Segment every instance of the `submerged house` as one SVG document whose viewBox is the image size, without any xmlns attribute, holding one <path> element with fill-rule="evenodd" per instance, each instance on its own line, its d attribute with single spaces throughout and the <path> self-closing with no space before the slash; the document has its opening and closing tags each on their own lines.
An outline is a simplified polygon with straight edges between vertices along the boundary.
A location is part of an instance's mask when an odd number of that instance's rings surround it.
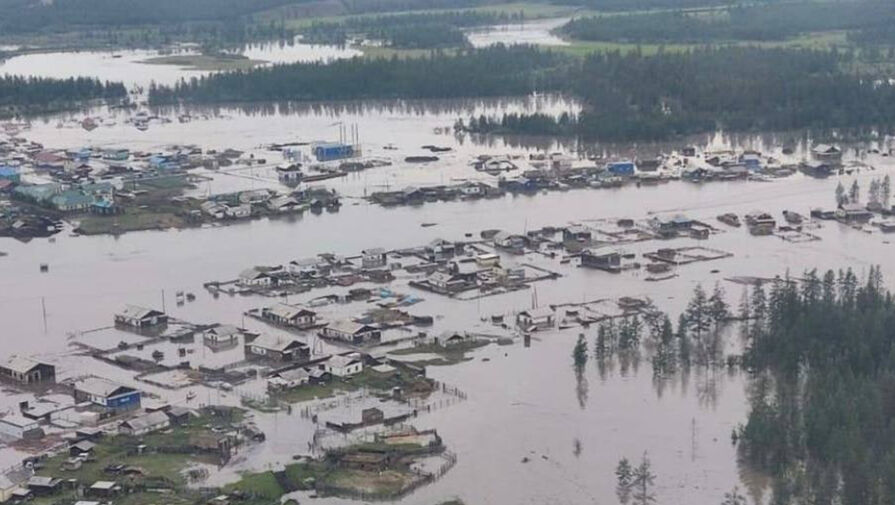
<svg viewBox="0 0 895 505">
<path fill-rule="evenodd" d="M 358 374 L 363 370 L 363 359 L 359 353 L 351 353 L 344 355 L 334 355 L 323 364 L 324 370 L 336 377 L 346 377 Z"/>
<path fill-rule="evenodd" d="M 384 267 L 387 263 L 387 256 L 386 251 L 382 248 L 366 249 L 362 251 L 362 267 L 366 269 L 379 268 Z"/>
<path fill-rule="evenodd" d="M 121 325 L 139 329 L 148 328 L 163 325 L 168 322 L 168 316 L 163 312 L 134 305 L 126 305 L 123 310 L 115 314 L 114 318 L 117 325 Z"/>
<path fill-rule="evenodd" d="M 241 272 L 237 281 L 241 286 L 260 287 L 272 286 L 275 282 L 275 279 L 267 272 L 257 267 L 252 267 Z"/>
<path fill-rule="evenodd" d="M 522 311 L 517 314 L 516 321 L 518 326 L 527 330 L 532 330 L 549 329 L 554 327 L 555 319 L 555 314 L 552 308 L 548 307 L 541 307 Z"/>
<path fill-rule="evenodd" d="M 74 383 L 74 397 L 77 402 L 88 402 L 105 409 L 109 412 L 117 413 L 136 409 L 140 407 L 141 401 L 141 393 L 136 389 L 116 383 L 106 379 L 97 377 L 91 377 Z"/>
<path fill-rule="evenodd" d="M 278 324 L 299 328 L 306 328 L 313 327 L 317 322 L 317 314 L 316 312 L 303 307 L 281 303 L 269 307 L 263 308 L 260 314 L 262 318 Z"/>
<path fill-rule="evenodd" d="M 12 356 L 0 365 L 0 377 L 9 381 L 18 383 L 24 385 L 29 385 L 41 383 L 51 383 L 55 381 L 55 367 L 49 364 L 33 360 L 29 358 Z"/>
<path fill-rule="evenodd" d="M 812 154 L 815 159 L 828 161 L 837 160 L 842 157 L 842 153 L 841 149 L 833 145 L 827 144 L 818 144 L 812 148 Z"/>
<path fill-rule="evenodd" d="M 589 243 L 592 239 L 592 231 L 587 227 L 580 225 L 573 225 L 563 229 L 563 242 L 570 242 Z"/>
<path fill-rule="evenodd" d="M 277 390 L 290 389 L 308 384 L 310 381 L 311 373 L 303 368 L 294 369 L 278 372 L 267 380 L 267 387 L 269 391 Z"/>
<path fill-rule="evenodd" d="M 245 344 L 245 354 L 247 359 L 262 359 L 274 361 L 290 362 L 299 361 L 307 361 L 310 357 L 310 350 L 307 344 L 295 339 L 282 337 L 268 334 L 262 334 L 250 342 Z"/>
<path fill-rule="evenodd" d="M 606 171 L 617 176 L 632 176 L 636 174 L 637 168 L 635 162 L 628 160 L 623 161 L 619 161 L 608 163 L 606 166 Z"/>
<path fill-rule="evenodd" d="M 243 334 L 243 331 L 232 325 L 219 324 L 205 330 L 202 334 L 203 342 L 208 346 L 213 348 L 222 347 L 231 347 L 237 345 L 239 341 L 239 337 Z"/>
<path fill-rule="evenodd" d="M 586 250 L 581 253 L 581 267 L 597 269 L 613 273 L 619 273 L 621 270 L 621 254 L 614 251 L 601 253 L 590 250 Z"/>
<path fill-rule="evenodd" d="M 321 336 L 328 338 L 350 342 L 356 344 L 371 340 L 378 340 L 381 336 L 380 330 L 376 327 L 347 320 L 339 320 L 329 324 L 321 330 Z"/>
<path fill-rule="evenodd" d="M 872 213 L 858 203 L 847 203 L 840 206 L 836 212 L 836 216 L 839 220 L 852 223 L 856 222 L 860 223 L 869 221 L 873 217 Z"/>
<path fill-rule="evenodd" d="M 524 235 L 512 234 L 501 231 L 494 235 L 492 239 L 495 247 L 515 252 L 522 252 L 528 243 L 528 239 Z"/>
</svg>

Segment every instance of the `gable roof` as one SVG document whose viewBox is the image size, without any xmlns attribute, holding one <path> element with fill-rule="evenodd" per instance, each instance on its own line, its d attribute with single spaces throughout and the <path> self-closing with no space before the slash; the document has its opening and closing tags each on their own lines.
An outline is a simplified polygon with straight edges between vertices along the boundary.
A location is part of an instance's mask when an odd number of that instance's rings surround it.
<svg viewBox="0 0 895 505">
<path fill-rule="evenodd" d="M 164 315 L 164 313 L 160 311 L 139 306 L 127 304 L 117 315 L 130 319 L 142 319 L 154 316 Z"/>
<path fill-rule="evenodd" d="M 310 373 L 306 370 L 302 368 L 298 368 L 296 369 L 288 370 L 280 372 L 276 375 L 280 378 L 287 381 L 297 381 L 308 378 L 310 377 Z"/>
<path fill-rule="evenodd" d="M 338 320 L 330 323 L 327 327 L 327 329 L 342 333 L 355 335 L 362 332 L 374 330 L 375 328 L 371 326 L 347 320 Z"/>
<path fill-rule="evenodd" d="M 531 309 L 523 311 L 519 314 L 526 314 L 533 319 L 539 319 L 549 317 L 554 315 L 554 311 L 549 307 L 541 307 L 539 308 Z"/>
<path fill-rule="evenodd" d="M 206 330 L 207 334 L 215 335 L 221 337 L 225 337 L 238 336 L 242 334 L 242 331 L 233 325 L 225 324 L 219 324 L 215 326 Z"/>
<path fill-rule="evenodd" d="M 286 338 L 280 336 L 268 334 L 262 334 L 249 344 L 253 346 L 275 351 L 284 352 L 293 347 L 306 347 L 306 344 L 296 339 Z"/>
<path fill-rule="evenodd" d="M 239 275 L 239 279 L 249 280 L 253 280 L 265 277 L 271 277 L 267 272 L 262 271 L 256 267 L 252 267 L 242 271 Z"/>
<path fill-rule="evenodd" d="M 5 363 L 0 364 L 0 368 L 5 368 L 18 373 L 26 374 L 42 363 L 26 357 L 13 356 L 8 358 Z"/>
<path fill-rule="evenodd" d="M 136 431 L 143 429 L 147 429 L 156 426 L 168 423 L 170 418 L 163 411 L 155 411 L 123 422 L 122 421 L 121 426 L 127 426 Z"/>
<path fill-rule="evenodd" d="M 279 318 L 288 319 L 293 319 L 293 318 L 305 315 L 315 315 L 315 312 L 300 306 L 279 303 L 265 309 L 269 313 Z"/>
<path fill-rule="evenodd" d="M 90 377 L 76 382 L 74 386 L 76 390 L 84 392 L 94 396 L 107 397 L 114 396 L 118 394 L 133 392 L 135 389 L 111 381 L 100 377 Z"/>
<path fill-rule="evenodd" d="M 339 368 L 343 368 L 352 364 L 361 362 L 360 358 L 355 355 L 334 355 L 327 361 L 327 365 L 333 367 Z"/>
</svg>

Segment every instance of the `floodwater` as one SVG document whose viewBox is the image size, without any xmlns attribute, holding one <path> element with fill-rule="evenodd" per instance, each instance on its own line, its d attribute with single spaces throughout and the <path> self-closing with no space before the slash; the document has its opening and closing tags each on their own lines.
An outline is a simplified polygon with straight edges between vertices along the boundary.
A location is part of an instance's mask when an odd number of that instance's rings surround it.
<svg viewBox="0 0 895 505">
<path fill-rule="evenodd" d="M 559 46 L 568 45 L 568 42 L 553 34 L 552 30 L 559 27 L 568 22 L 570 18 L 553 18 L 551 19 L 540 19 L 511 24 L 491 26 L 467 31 L 467 38 L 474 47 L 485 47 L 497 44 L 511 45 L 516 44 L 525 44 L 551 46 Z"/>
<path fill-rule="evenodd" d="M 323 252 L 351 255 L 370 247 L 398 248 L 422 245 L 436 238 L 459 239 L 491 227 L 520 232 L 545 226 L 626 217 L 638 219 L 682 213 L 711 223 L 720 213 L 766 210 L 778 217 L 785 208 L 806 214 L 813 207 L 833 207 L 835 185 L 858 179 L 865 191 L 871 179 L 894 171 L 891 159 L 869 154 L 863 161 L 876 169 L 820 181 L 798 175 L 773 182 L 717 182 L 700 185 L 683 182 L 608 190 L 577 190 L 468 202 L 452 202 L 386 209 L 349 197 L 340 212 L 195 229 L 130 233 L 122 236 L 73 237 L 66 233 L 26 243 L 0 238 L 0 311 L 3 354 L 38 354 L 59 364 L 61 379 L 93 372 L 135 385 L 175 403 L 185 403 L 187 390 L 168 391 L 132 381 L 132 374 L 75 354 L 67 344 L 80 332 L 110 326 L 113 313 L 126 303 L 163 307 L 174 317 L 191 322 L 240 324 L 254 330 L 275 331 L 241 314 L 274 301 L 256 296 L 213 297 L 201 288 L 204 281 L 232 279 L 247 266 L 279 264 Z M 614 503 L 614 467 L 622 456 L 636 462 L 645 451 L 653 462 L 659 503 L 718 503 L 735 484 L 761 495 L 747 471 L 738 467 L 730 432 L 747 417 L 744 377 L 699 371 L 656 385 L 648 361 L 623 373 L 619 366 L 602 374 L 592 359 L 581 379 L 570 368 L 577 330 L 538 334 L 529 348 L 518 342 L 508 346 L 491 345 L 473 353 L 473 360 L 451 367 L 429 367 L 430 376 L 465 391 L 468 399 L 415 419 L 417 428 L 436 428 L 459 462 L 444 478 L 404 499 L 402 503 L 428 505 L 456 496 L 470 503 Z M 173 143 L 192 143 L 206 149 L 236 148 L 280 163 L 265 143 L 339 139 L 339 123 L 358 126 L 365 155 L 393 158 L 395 164 L 323 183 L 353 197 L 377 190 L 478 178 L 494 180 L 473 170 L 468 162 L 482 154 L 526 155 L 536 151 L 586 148 L 605 154 L 632 156 L 631 145 L 578 146 L 552 140 L 454 136 L 450 128 L 456 118 L 513 111 L 573 112 L 578 106 L 557 96 L 526 99 L 279 105 L 249 108 L 227 107 L 190 110 L 197 119 L 187 123 L 153 123 L 145 133 L 125 124 L 129 111 L 89 111 L 37 120 L 20 135 L 50 147 L 119 146 L 152 151 Z M 722 279 L 734 276 L 770 276 L 812 268 L 852 267 L 860 272 L 877 263 L 890 280 L 895 278 L 888 236 L 825 222 L 814 232 L 821 241 L 794 244 L 772 237 L 753 237 L 744 229 L 727 229 L 701 242 L 687 238 L 627 245 L 624 249 L 638 254 L 662 247 L 702 245 L 734 253 L 730 258 L 680 267 L 677 279 L 647 283 L 641 271 L 611 275 L 540 257 L 530 259 L 563 275 L 561 279 L 536 283 L 533 289 L 464 302 L 414 290 L 401 278 L 390 287 L 425 299 L 410 312 L 437 316 L 431 335 L 447 330 L 489 329 L 481 319 L 530 307 L 535 293 L 540 305 L 629 296 L 648 296 L 672 315 L 682 310 L 695 284 L 722 284 L 732 305 L 738 303 L 742 288 Z M 238 470 L 260 470 L 289 462 L 294 454 L 305 453 L 315 427 L 296 412 L 254 415 L 269 441 L 245 451 L 230 466 L 213 474 L 209 484 L 233 480 Z M 798 136 L 727 136 L 719 134 L 691 140 L 702 149 L 749 148 L 779 155 L 783 143 L 795 146 L 797 160 L 811 143 Z M 199 191 L 215 193 L 255 187 L 282 188 L 267 167 L 218 171 Z M 453 148 L 436 163 L 414 165 L 402 161 L 428 143 Z M 195 386 L 200 403 L 239 404 L 238 394 Z M 68 64 L 65 58 L 42 60 L 35 54 L 25 67 L 32 75 Z M 68 121 L 95 114 L 114 121 L 88 133 Z M 0 449 L 0 468 L 21 459 L 22 454 Z M 175 306 L 174 292 L 195 292 L 197 301 Z M 338 316 L 362 310 L 356 305 L 320 309 Z M 135 80 L 162 75 L 168 67 L 147 67 Z M 299 304 L 324 293 L 317 291 L 289 298 Z M 13 406 L 23 397 L 5 395 L 1 408 Z M 641 153 L 673 146 L 637 146 Z M 257 392 L 262 382 L 239 387 Z M 183 110 L 160 111 L 173 118 Z M 49 273 L 40 273 L 39 264 L 49 264 Z M 595 329 L 584 330 L 592 344 Z"/>
<path fill-rule="evenodd" d="M 166 55 L 156 50 L 122 50 L 118 51 L 83 51 L 35 53 L 16 56 L 0 62 L 0 74 L 23 75 L 52 78 L 91 77 L 106 81 L 123 82 L 128 89 L 137 86 L 146 87 L 152 82 L 169 85 L 185 79 L 207 75 L 209 71 L 182 68 L 176 65 L 160 65 L 143 63 L 148 59 Z M 284 63 L 324 61 L 360 55 L 360 51 L 332 46 L 304 44 L 296 40 L 290 44 L 269 43 L 248 45 L 237 52 L 251 59 L 262 60 L 269 63 Z M 182 54 L 191 54 L 186 48 Z"/>
<path fill-rule="evenodd" d="M 199 323 L 231 323 L 271 331 L 262 324 L 242 318 L 243 311 L 272 303 L 264 297 L 212 297 L 200 287 L 206 281 L 233 279 L 245 266 L 280 263 L 326 251 L 349 255 L 370 247 L 400 248 L 423 244 L 437 237 L 457 239 L 490 227 L 516 231 L 603 218 L 665 216 L 681 212 L 711 222 L 722 212 L 744 213 L 760 208 L 779 215 L 785 208 L 807 213 L 811 207 L 832 206 L 836 177 L 821 181 L 798 175 L 774 182 L 721 182 L 699 185 L 682 182 L 613 190 L 579 190 L 469 202 L 453 202 L 387 209 L 352 200 L 337 213 L 188 230 L 91 237 L 60 236 L 23 243 L 0 238 L 0 287 L 0 306 L 6 353 L 42 354 L 64 365 L 62 377 L 77 376 L 87 370 L 128 381 L 123 371 L 68 356 L 67 333 L 107 326 L 122 303 L 162 306 L 176 318 Z M 720 373 L 673 379 L 659 394 L 647 362 L 623 375 L 618 368 L 602 377 L 592 361 L 581 384 L 571 369 L 571 349 L 578 330 L 538 335 L 530 347 L 493 345 L 474 353 L 475 360 L 453 367 L 430 367 L 429 375 L 468 393 L 468 400 L 418 418 L 417 427 L 436 427 L 460 462 L 443 479 L 406 498 L 403 502 L 425 504 L 456 495 L 471 503 L 485 503 L 497 496 L 507 503 L 588 503 L 614 501 L 612 469 L 622 456 L 634 460 L 647 451 L 657 477 L 657 494 L 661 502 L 714 503 L 736 484 L 744 488 L 729 434 L 747 415 L 743 378 Z M 50 145 L 70 146 L 111 143 L 142 148 L 185 140 L 206 147 L 256 147 L 265 142 L 316 138 L 335 117 L 358 123 L 370 146 L 392 141 L 400 150 L 397 159 L 428 142 L 456 147 L 456 152 L 429 166 L 398 164 L 359 175 L 360 180 L 336 181 L 338 190 L 355 191 L 382 184 L 381 169 L 395 187 L 476 174 L 467 164 L 475 154 L 530 152 L 497 140 L 490 144 L 472 143 L 433 131 L 457 111 L 423 114 L 412 105 L 343 109 L 311 108 L 301 113 L 250 114 L 231 109 L 223 115 L 183 125 L 172 123 L 142 133 L 122 125 L 90 131 L 55 127 L 56 117 L 21 134 Z M 773 237 L 751 237 L 745 229 L 729 229 L 699 244 L 735 253 L 731 258 L 681 267 L 677 279 L 650 284 L 640 273 L 607 274 L 539 259 L 564 278 L 534 284 L 540 305 L 621 296 L 649 296 L 673 315 L 682 309 L 694 285 L 722 282 L 735 305 L 742 289 L 721 279 L 739 275 L 769 276 L 811 268 L 866 267 L 878 263 L 894 279 L 888 238 L 827 222 L 816 232 L 823 240 L 795 245 Z M 431 331 L 485 329 L 481 318 L 531 306 L 532 290 L 464 302 L 416 291 L 399 279 L 390 287 L 426 299 L 411 312 L 437 316 Z M 245 452 L 234 465 L 211 477 L 214 483 L 236 478 L 236 470 L 259 469 L 290 461 L 292 454 L 305 453 L 314 426 L 297 414 L 256 414 L 258 425 L 268 432 L 269 442 Z M 871 180 L 895 169 L 889 158 L 872 155 L 863 160 L 877 169 L 842 178 L 847 186 L 855 176 L 865 189 Z M 770 145 L 768 138 L 709 138 L 702 147 Z M 632 244 L 623 248 L 639 254 L 659 247 L 696 245 L 695 239 Z M 202 402 L 238 403 L 237 394 L 196 388 Z M 196 292 L 197 301 L 178 306 L 172 302 L 174 291 Z M 139 382 L 140 387 L 182 403 L 186 391 L 162 392 Z M 245 180 L 237 176 L 217 175 L 215 190 L 234 186 L 217 180 Z M 304 302 L 322 292 L 290 297 L 290 302 Z M 507 102 L 496 107 L 527 107 L 524 103 Z M 49 264 L 49 273 L 39 273 L 40 262 Z"/>
</svg>

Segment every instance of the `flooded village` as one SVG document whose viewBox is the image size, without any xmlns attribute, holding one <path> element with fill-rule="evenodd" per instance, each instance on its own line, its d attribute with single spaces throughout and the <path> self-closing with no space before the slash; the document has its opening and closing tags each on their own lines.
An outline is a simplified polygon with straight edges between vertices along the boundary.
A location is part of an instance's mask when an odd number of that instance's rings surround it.
<svg viewBox="0 0 895 505">
<path fill-rule="evenodd" d="M 770 503 L 772 480 L 740 458 L 735 435 L 747 419 L 752 383 L 741 361 L 744 344 L 736 315 L 718 336 L 719 363 L 657 374 L 657 349 L 647 337 L 633 354 L 596 361 L 597 345 L 606 329 L 679 317 L 698 288 L 719 293 L 734 313 L 753 287 L 798 281 L 806 270 L 851 267 L 862 274 L 877 264 L 890 279 L 895 207 L 889 184 L 895 169 L 895 138 L 884 135 L 865 141 L 815 138 L 804 132 L 696 135 L 661 143 L 598 143 L 576 139 L 472 134 L 460 127 L 462 118 L 520 112 L 556 115 L 581 109 L 575 99 L 553 94 L 487 99 L 348 101 L 334 103 L 148 107 L 139 88 L 203 73 L 141 62 L 159 52 L 137 51 L 73 53 L 70 65 L 95 66 L 133 86 L 131 107 L 100 107 L 0 123 L 0 385 L 0 503 L 47 505 L 176 504 L 246 505 L 392 502 L 417 505 L 499 503 L 604 503 L 614 501 L 618 460 L 650 455 L 660 503 L 720 503 L 731 489 L 742 489 L 754 504 Z M 358 49 L 297 43 L 294 47 L 255 47 L 244 54 L 277 63 L 351 58 Z M 474 47 L 535 35 L 564 44 L 552 31 L 567 20 L 545 19 L 522 26 L 468 32 Z M 32 67 L 36 76 L 73 71 L 54 67 L 50 54 L 19 55 L 0 65 L 0 72 Z M 592 363 L 583 368 L 572 365 L 577 339 L 588 342 Z"/>
<path fill-rule="evenodd" d="M 646 370 L 618 370 L 591 379 L 584 394 L 569 370 L 570 338 L 592 334 L 600 322 L 681 309 L 694 284 L 719 285 L 729 292 L 819 263 L 835 264 L 858 240 L 879 257 L 887 255 L 888 202 L 836 205 L 836 183 L 854 180 L 866 188 L 891 170 L 887 147 L 838 147 L 831 157 L 811 143 L 796 155 L 732 148 L 689 147 L 643 158 L 526 152 L 495 154 L 494 146 L 460 145 L 456 137 L 433 132 L 427 135 L 451 148 L 422 163 L 404 160 L 415 147 L 364 145 L 362 156 L 345 150 L 348 143 L 259 144 L 255 149 L 172 146 L 154 149 L 48 147 L 41 131 L 53 132 L 55 125 L 34 126 L 6 136 L 4 162 L 7 234 L 4 244 L 5 311 L 25 339 L 13 343 L 4 366 L 4 458 L 13 501 L 45 496 L 101 501 L 115 495 L 151 501 L 156 494 L 231 503 L 262 501 L 271 492 L 302 499 L 399 499 L 422 504 L 444 495 L 469 496 L 464 485 L 488 464 L 473 433 L 507 429 L 513 401 L 538 402 L 559 393 L 557 409 L 588 418 L 610 430 L 618 422 L 602 417 L 637 394 L 647 405 L 628 415 L 659 414 L 679 426 L 665 447 L 687 447 L 686 466 L 655 453 L 654 461 L 668 476 L 713 494 L 740 477 L 727 437 L 741 419 L 742 379 L 736 374 L 700 371 L 690 382 L 656 387 Z M 556 460 L 558 477 L 583 458 L 600 467 L 613 463 L 600 455 L 608 440 L 597 434 L 563 434 L 555 419 L 534 424 L 555 434 L 502 455 L 503 464 L 520 470 Z M 198 269 L 181 261 L 162 231 L 126 231 L 121 217 L 157 214 L 159 205 L 178 220 L 145 228 L 181 228 L 201 259 Z M 389 171 L 400 190 L 369 191 L 375 174 Z M 71 269 L 61 254 L 92 258 L 94 272 Z M 502 436 L 525 440 L 533 412 L 515 414 L 529 419 Z M 509 401 L 493 380 L 527 385 Z M 695 475 L 692 466 L 708 459 L 716 464 L 712 473 Z M 74 194 L 83 197 L 85 208 L 57 208 Z M 79 139 L 93 134 L 80 126 L 62 130 Z M 494 486 L 522 485 L 511 471 Z M 435 171 L 469 179 L 446 184 Z M 569 493 L 572 501 L 609 485 Z M 334 167 L 336 176 L 313 179 Z M 51 290 L 60 281 L 76 287 Z M 519 496 L 538 496 L 529 486 Z"/>
</svg>

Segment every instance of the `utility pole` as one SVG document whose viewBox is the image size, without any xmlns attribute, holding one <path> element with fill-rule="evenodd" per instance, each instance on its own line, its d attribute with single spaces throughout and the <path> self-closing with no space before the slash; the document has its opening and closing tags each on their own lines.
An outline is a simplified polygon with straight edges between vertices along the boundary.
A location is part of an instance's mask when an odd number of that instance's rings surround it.
<svg viewBox="0 0 895 505">
<path fill-rule="evenodd" d="M 43 320 L 44 332 L 46 334 L 48 330 L 47 321 L 47 316 L 45 302 L 45 297 L 42 296 L 41 298 L 42 316 Z"/>
</svg>

